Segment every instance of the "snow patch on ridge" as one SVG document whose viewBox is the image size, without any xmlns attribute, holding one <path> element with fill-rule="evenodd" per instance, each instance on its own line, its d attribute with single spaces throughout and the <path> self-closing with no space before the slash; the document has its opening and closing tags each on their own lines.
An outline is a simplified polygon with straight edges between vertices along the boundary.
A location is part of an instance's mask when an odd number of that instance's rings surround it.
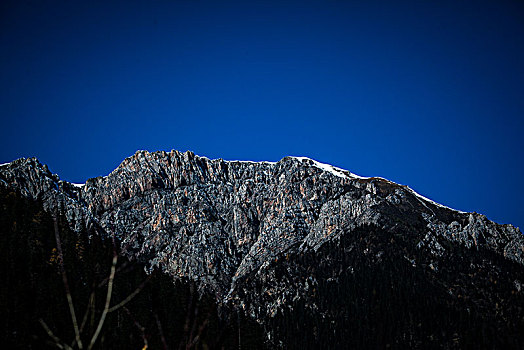
<svg viewBox="0 0 524 350">
<path fill-rule="evenodd" d="M 444 205 L 438 203 L 418 193 L 409 187 L 407 186 L 404 187 L 411 193 L 417 197 L 418 197 L 419 200 L 424 200 L 422 201 L 428 202 L 436 206 L 447 209 L 459 212 L 460 213 L 466 213 L 466 212 L 451 208 Z"/>
<path fill-rule="evenodd" d="M 324 171 L 330 172 L 332 174 L 338 177 L 345 178 L 350 178 L 348 174 L 352 175 L 349 171 L 327 164 L 319 162 L 310 158 L 306 157 L 295 157 L 295 156 L 291 158 L 293 158 L 298 160 L 302 162 L 304 160 L 312 162 L 314 166 Z"/>
<path fill-rule="evenodd" d="M 323 170 L 331 173 L 336 176 L 343 178 L 364 179 L 378 179 L 390 182 L 392 182 L 384 178 L 378 177 L 364 177 L 350 172 L 350 171 L 327 164 L 319 162 L 310 158 L 306 157 L 291 157 L 300 161 L 308 160 L 312 162 L 314 166 Z M 418 193 L 409 187 L 404 185 L 401 185 L 405 188 L 412 194 L 416 196 L 419 200 L 429 203 L 439 207 L 455 211 L 461 213 L 466 213 L 466 212 L 454 209 L 438 203 Z"/>
<path fill-rule="evenodd" d="M 75 183 L 69 183 L 72 185 L 78 188 L 81 188 L 85 186 L 85 183 L 81 184 Z"/>
</svg>

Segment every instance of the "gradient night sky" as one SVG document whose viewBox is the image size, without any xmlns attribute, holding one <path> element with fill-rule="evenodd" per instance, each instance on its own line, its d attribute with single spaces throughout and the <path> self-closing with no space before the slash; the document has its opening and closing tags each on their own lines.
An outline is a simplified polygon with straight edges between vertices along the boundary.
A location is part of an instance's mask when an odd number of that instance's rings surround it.
<svg viewBox="0 0 524 350">
<path fill-rule="evenodd" d="M 461 210 L 481 212 L 493 220 L 524 227 L 523 133 L 524 121 L 524 4 L 520 1 L 358 1 L 268 1 L 264 2 L 242 1 L 41 1 L 29 2 L 17 0 L 0 4 L 0 115 L 1 119 L 0 164 L 21 157 L 36 156 L 67 181 L 83 182 L 90 177 L 107 174 L 137 149 L 190 151 L 213 158 L 276 161 L 287 155 L 307 156 L 367 176 L 381 176 L 409 186 L 433 200 Z"/>
</svg>

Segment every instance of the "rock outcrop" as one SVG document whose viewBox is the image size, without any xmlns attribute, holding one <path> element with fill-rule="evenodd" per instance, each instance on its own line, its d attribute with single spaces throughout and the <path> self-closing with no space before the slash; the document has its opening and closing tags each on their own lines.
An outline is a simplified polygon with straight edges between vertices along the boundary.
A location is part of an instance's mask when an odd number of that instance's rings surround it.
<svg viewBox="0 0 524 350">
<path fill-rule="evenodd" d="M 486 268 L 497 269 L 514 287 L 524 282 L 522 276 L 508 275 L 492 261 L 501 259 L 521 272 L 524 265 L 524 237 L 517 227 L 496 224 L 480 214 L 459 212 L 428 200 L 407 187 L 381 178 L 365 178 L 307 158 L 285 157 L 277 163 L 213 160 L 190 153 L 140 151 L 125 160 L 110 175 L 89 179 L 83 186 L 62 181 L 35 158 L 20 159 L 0 167 L 0 186 L 19 191 L 22 195 L 42 202 L 47 211 L 64 213 L 72 229 L 78 231 L 89 228 L 101 235 L 113 235 L 119 240 L 124 254 L 146 264 L 149 269 L 157 267 L 174 278 L 195 281 L 201 290 L 212 292 L 221 303 L 233 305 L 259 320 L 275 317 L 302 301 L 301 307 L 319 312 L 327 319 L 337 319 L 334 311 L 315 303 L 314 290 L 347 277 L 364 264 L 375 266 L 393 261 L 401 261 L 437 281 L 446 280 L 444 274 L 457 259 L 456 254 L 465 255 L 463 274 Z M 442 282 L 451 294 L 474 297 L 473 291 L 463 286 L 454 288 Z M 278 345 L 273 333 L 269 332 L 268 339 Z"/>
</svg>

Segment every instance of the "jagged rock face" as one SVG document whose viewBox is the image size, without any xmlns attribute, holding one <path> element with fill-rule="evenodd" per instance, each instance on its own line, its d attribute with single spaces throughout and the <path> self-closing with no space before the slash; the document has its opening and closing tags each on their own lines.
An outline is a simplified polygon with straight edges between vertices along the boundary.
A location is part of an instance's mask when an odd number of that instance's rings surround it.
<svg viewBox="0 0 524 350">
<path fill-rule="evenodd" d="M 354 233 L 370 227 L 385 233 L 379 250 L 358 251 L 362 255 L 372 254 L 377 262 L 391 247 L 403 252 L 399 256 L 414 266 L 422 264 L 435 271 L 455 251 L 449 247 L 463 247 L 473 255 L 480 249 L 510 260 L 520 266 L 524 265 L 524 240 L 520 230 L 510 225 L 498 225 L 480 214 L 459 212 L 439 205 L 423 198 L 407 187 L 379 178 L 361 178 L 346 171 L 321 164 L 306 158 L 287 157 L 276 163 L 211 160 L 190 153 L 162 152 L 150 153 L 141 151 L 128 158 L 108 176 L 89 179 L 83 186 L 73 185 L 60 180 L 35 159 L 21 159 L 0 167 L 0 185 L 19 190 L 23 195 L 42 201 L 49 212 L 58 210 L 64 213 L 74 230 L 95 226 L 104 236 L 113 234 L 120 240 L 125 254 L 147 263 L 151 267 L 158 266 L 175 278 L 186 278 L 198 282 L 200 288 L 214 292 L 219 300 L 240 306 L 257 317 L 272 316 L 292 300 L 302 297 L 300 290 L 315 284 L 298 256 L 321 254 L 329 261 L 331 252 L 326 247 L 337 250 L 338 242 L 347 241 Z M 285 279 L 273 278 L 275 266 L 286 266 Z M 333 266 L 333 270 L 347 271 L 351 266 Z M 344 247 L 346 254 L 351 254 L 352 248 Z M 268 286 L 260 291 L 259 285 Z"/>
</svg>

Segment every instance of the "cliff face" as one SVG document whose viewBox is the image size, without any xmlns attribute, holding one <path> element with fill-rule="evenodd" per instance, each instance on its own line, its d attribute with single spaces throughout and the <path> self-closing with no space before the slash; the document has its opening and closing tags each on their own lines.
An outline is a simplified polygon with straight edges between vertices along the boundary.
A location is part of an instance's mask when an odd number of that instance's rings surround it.
<svg viewBox="0 0 524 350">
<path fill-rule="evenodd" d="M 435 291 L 443 304 L 458 303 L 457 308 L 475 308 L 482 317 L 492 314 L 504 321 L 522 315 L 522 292 L 524 257 L 524 239 L 517 227 L 492 223 L 484 215 L 456 211 L 427 200 L 408 188 L 381 178 L 363 178 L 346 171 L 305 158 L 287 157 L 276 163 L 211 160 L 190 153 L 140 151 L 126 159 L 108 176 L 89 179 L 84 185 L 75 185 L 61 180 L 35 159 L 21 159 L 0 167 L 0 187 L 18 191 L 24 196 L 42 202 L 46 211 L 63 213 L 72 229 L 78 231 L 94 227 L 100 235 L 115 235 L 121 243 L 124 255 L 142 262 L 150 269 L 157 267 L 175 279 L 186 279 L 196 282 L 200 290 L 214 293 L 218 302 L 235 306 L 263 323 L 284 317 L 289 310 L 303 309 L 311 318 L 319 315 L 333 324 L 325 329 L 337 328 L 346 317 L 339 312 L 351 312 L 351 302 L 330 296 L 334 284 L 342 295 L 349 284 L 361 283 L 364 289 L 391 280 L 391 287 L 400 288 L 392 278 L 395 273 Z M 269 341 L 284 346 L 285 335 L 268 326 Z M 385 273 L 382 282 L 369 282 L 364 275 L 371 273 Z M 489 278 L 500 279 L 499 286 L 488 285 Z M 491 302 L 498 304 L 501 311 L 493 313 Z M 502 292 L 521 299 L 501 298 Z M 477 282 L 483 286 L 479 292 Z"/>
</svg>

